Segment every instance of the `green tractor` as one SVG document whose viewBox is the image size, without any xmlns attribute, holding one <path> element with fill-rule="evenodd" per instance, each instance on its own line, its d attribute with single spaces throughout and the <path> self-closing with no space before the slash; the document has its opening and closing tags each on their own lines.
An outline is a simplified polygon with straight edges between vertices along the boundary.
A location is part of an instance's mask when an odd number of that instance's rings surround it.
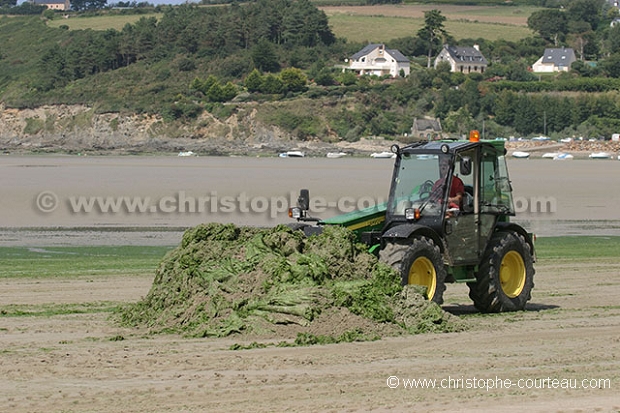
<svg viewBox="0 0 620 413">
<path fill-rule="evenodd" d="M 309 216 L 309 190 L 301 190 L 297 207 L 291 208 L 288 214 L 299 222 L 293 225 L 309 235 L 320 232 L 325 225 L 339 225 L 349 228 L 384 262 L 390 265 L 400 273 L 403 285 L 412 284 L 425 286 L 427 299 L 443 304 L 443 295 L 448 282 L 466 282 L 469 288 L 469 295 L 477 309 L 482 312 L 499 312 L 523 310 L 532 293 L 535 256 L 533 235 L 509 219 L 515 212 L 505 156 L 506 152 L 503 141 L 480 141 L 475 130 L 469 140 L 420 142 L 401 147 L 393 145 L 391 149 L 396 156 L 388 203 L 323 220 Z"/>
</svg>

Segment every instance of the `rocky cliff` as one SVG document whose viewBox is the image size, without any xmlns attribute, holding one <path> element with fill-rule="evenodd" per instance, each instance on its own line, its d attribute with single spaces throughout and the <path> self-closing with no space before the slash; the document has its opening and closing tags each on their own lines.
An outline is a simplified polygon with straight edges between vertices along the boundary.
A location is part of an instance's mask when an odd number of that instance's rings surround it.
<svg viewBox="0 0 620 413">
<path fill-rule="evenodd" d="M 273 153 L 299 145 L 291 137 L 276 127 L 265 126 L 256 120 L 256 109 L 249 108 L 231 116 L 223 121 L 205 112 L 191 123 L 167 122 L 157 115 L 108 113 L 97 113 L 91 108 L 84 106 L 45 106 L 33 109 L 18 110 L 0 106 L 0 150 L 7 152 L 55 152 L 78 153 L 85 152 L 108 153 L 151 153 L 189 151 L 208 154 L 243 153 L 254 151 Z"/>
</svg>

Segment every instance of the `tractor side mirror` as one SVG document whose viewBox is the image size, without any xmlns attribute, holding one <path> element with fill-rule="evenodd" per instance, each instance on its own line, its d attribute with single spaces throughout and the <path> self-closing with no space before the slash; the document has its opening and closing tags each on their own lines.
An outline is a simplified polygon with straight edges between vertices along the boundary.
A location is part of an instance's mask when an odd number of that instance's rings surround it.
<svg viewBox="0 0 620 413">
<path fill-rule="evenodd" d="M 300 189 L 300 194 L 298 198 L 298 207 L 305 211 L 309 210 L 310 197 L 309 196 L 309 190 L 307 189 Z"/>
<path fill-rule="evenodd" d="M 462 157 L 460 163 L 460 171 L 461 175 L 466 176 L 470 175 L 472 171 L 471 158 L 469 157 Z"/>
</svg>

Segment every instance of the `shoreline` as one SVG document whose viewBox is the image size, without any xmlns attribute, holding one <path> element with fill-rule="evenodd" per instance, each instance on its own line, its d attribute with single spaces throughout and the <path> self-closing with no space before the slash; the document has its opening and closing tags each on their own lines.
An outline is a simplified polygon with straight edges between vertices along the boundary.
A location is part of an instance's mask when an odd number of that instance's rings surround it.
<svg viewBox="0 0 620 413">
<path fill-rule="evenodd" d="M 0 204 L 0 245 L 177 245 L 185 229 L 207 222 L 232 223 L 239 226 L 268 227 L 292 222 L 285 210 L 296 203 L 300 188 L 309 189 L 312 199 L 324 201 L 328 207 L 314 210 L 316 218 L 326 219 L 349 211 L 338 207 L 343 200 L 343 207 L 356 209 L 360 201 L 385 203 L 393 169 L 393 160 L 345 157 L 340 159 L 314 158 L 201 157 L 181 158 L 176 156 L 88 157 L 50 155 L 46 156 L 0 156 L 0 184 L 5 192 Z M 620 172 L 620 163 L 598 161 L 548 162 L 536 159 L 508 159 L 517 215 L 512 219 L 539 236 L 590 235 L 620 235 L 620 222 L 615 207 L 620 201 L 620 194 L 608 190 L 606 181 Z M 56 202 L 50 210 L 44 201 L 51 199 Z"/>
<path fill-rule="evenodd" d="M 198 156 L 229 157 L 278 157 L 280 153 L 291 151 L 302 151 L 309 157 L 325 157 L 328 152 L 344 152 L 350 157 L 365 157 L 374 152 L 388 151 L 393 144 L 405 147 L 406 143 L 379 137 L 363 138 L 355 142 L 343 141 L 332 143 L 315 140 L 303 141 L 277 141 L 265 143 L 254 143 L 236 142 L 224 140 L 209 140 L 177 139 L 160 142 L 146 142 L 140 145 L 116 146 L 105 147 L 101 146 L 95 148 L 87 145 L 71 144 L 59 145 L 52 142 L 33 144 L 27 143 L 11 146 L 0 146 L 0 152 L 5 156 L 43 156 L 47 155 L 68 156 L 177 156 L 182 152 L 191 152 Z"/>
<path fill-rule="evenodd" d="M 122 226 L 110 227 L 101 226 L 85 227 L 56 226 L 54 227 L 0 227 L 0 247 L 45 247 L 114 246 L 156 246 L 175 247 L 179 245 L 186 230 L 193 226 L 183 227 Z M 598 237 L 620 236 L 620 219 L 618 220 L 561 220 L 537 221 L 515 220 L 540 238 L 585 236 Z M 248 225 L 256 227 L 266 227 L 262 225 Z"/>
<path fill-rule="evenodd" d="M 48 144 L 9 147 L 5 146 L 0 149 L 2 156 L 123 156 L 156 157 L 179 156 L 181 152 L 193 153 L 189 156 L 238 157 L 278 157 L 280 153 L 291 151 L 301 151 L 308 157 L 325 157 L 330 152 L 342 152 L 348 157 L 367 157 L 376 152 L 389 151 L 392 145 L 406 146 L 410 141 L 404 142 L 377 137 L 372 138 L 363 138 L 355 142 L 342 141 L 334 143 L 318 141 L 288 141 L 250 144 L 218 141 L 195 141 L 182 139 L 139 146 L 96 148 L 78 145 L 73 147 L 60 145 Z M 551 152 L 569 153 L 576 159 L 589 159 L 590 154 L 598 152 L 608 152 L 614 160 L 620 159 L 620 141 L 582 141 L 578 140 L 567 142 L 525 140 L 527 141 L 505 141 L 507 156 L 511 158 L 514 151 L 530 152 L 530 159 L 541 158 L 544 153 Z"/>
</svg>

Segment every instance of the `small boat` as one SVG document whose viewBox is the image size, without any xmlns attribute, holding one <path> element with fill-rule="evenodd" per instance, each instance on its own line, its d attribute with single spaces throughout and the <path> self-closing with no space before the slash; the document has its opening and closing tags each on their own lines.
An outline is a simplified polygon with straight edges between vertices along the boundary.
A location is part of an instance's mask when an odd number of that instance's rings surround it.
<svg viewBox="0 0 620 413">
<path fill-rule="evenodd" d="M 183 157 L 198 156 L 192 151 L 182 151 L 178 154 L 179 157 Z"/>
<path fill-rule="evenodd" d="M 384 152 L 376 153 L 372 153 L 370 156 L 370 157 L 375 158 L 395 158 L 396 156 L 397 155 L 391 152 L 385 151 Z"/>
<path fill-rule="evenodd" d="M 301 151 L 286 151 L 288 152 L 280 153 L 279 156 L 284 158 L 289 157 L 305 157 L 305 153 Z"/>
<path fill-rule="evenodd" d="M 516 151 L 512 153 L 512 157 L 522 159 L 526 159 L 530 157 L 530 153 L 521 151 Z"/>
<path fill-rule="evenodd" d="M 347 154 L 343 152 L 330 152 L 326 154 L 327 158 L 340 158 L 346 156 Z"/>
<path fill-rule="evenodd" d="M 553 158 L 553 160 L 571 160 L 575 157 L 574 156 L 568 153 L 559 153 L 558 155 Z"/>
<path fill-rule="evenodd" d="M 612 157 L 612 155 L 606 152 L 594 152 L 589 155 L 589 158 L 594 159 L 611 159 Z"/>
<path fill-rule="evenodd" d="M 542 158 L 547 159 L 553 159 L 561 153 L 555 152 L 549 152 L 551 153 L 546 153 L 542 155 Z"/>
</svg>

